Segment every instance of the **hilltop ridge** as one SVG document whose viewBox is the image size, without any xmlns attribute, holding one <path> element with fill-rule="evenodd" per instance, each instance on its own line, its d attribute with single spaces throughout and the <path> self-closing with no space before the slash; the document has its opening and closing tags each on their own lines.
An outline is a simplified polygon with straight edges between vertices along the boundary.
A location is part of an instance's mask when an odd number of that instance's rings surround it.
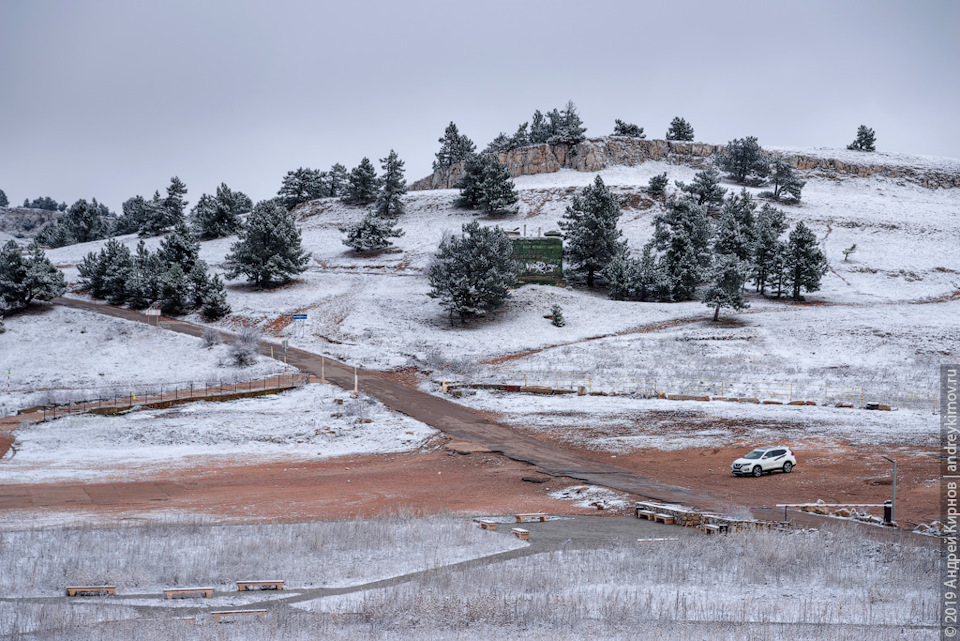
<svg viewBox="0 0 960 641">
<path fill-rule="evenodd" d="M 526 146 L 497 153 L 498 157 L 512 177 L 556 172 L 564 168 L 584 172 L 595 172 L 616 165 L 634 166 L 649 161 L 660 161 L 700 168 L 712 157 L 723 150 L 725 146 L 708 143 L 643 139 L 614 136 L 587 138 L 579 144 L 540 144 Z M 878 175 L 900 179 L 929 188 L 960 188 L 960 160 L 882 152 L 863 152 L 826 148 L 765 148 L 768 153 L 782 154 L 796 169 L 810 171 L 822 176 L 845 175 L 863 177 Z M 413 182 L 409 187 L 410 191 L 452 188 L 463 172 L 463 161 Z"/>
</svg>

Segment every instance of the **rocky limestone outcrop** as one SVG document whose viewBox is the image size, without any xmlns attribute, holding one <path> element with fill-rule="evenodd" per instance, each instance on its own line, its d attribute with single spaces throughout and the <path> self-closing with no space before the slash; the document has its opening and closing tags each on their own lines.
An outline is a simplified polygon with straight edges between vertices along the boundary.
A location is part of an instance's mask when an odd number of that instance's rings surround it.
<svg viewBox="0 0 960 641">
<path fill-rule="evenodd" d="M 576 145 L 533 145 L 498 153 L 499 160 L 513 177 L 555 172 L 565 168 L 585 172 L 594 172 L 611 166 L 622 165 L 633 166 L 648 161 L 663 161 L 700 168 L 712 157 L 723 150 L 724 146 L 702 143 L 659 140 L 643 140 L 613 136 L 587 139 Z M 845 162 L 832 158 L 788 153 L 782 154 L 797 169 L 822 175 L 848 175 L 864 177 L 878 175 L 903 179 L 928 188 L 947 188 L 960 187 L 960 172 L 941 171 L 907 166 Z M 438 171 L 411 184 L 409 190 L 451 189 L 463 174 L 464 168 L 462 162 Z"/>
</svg>

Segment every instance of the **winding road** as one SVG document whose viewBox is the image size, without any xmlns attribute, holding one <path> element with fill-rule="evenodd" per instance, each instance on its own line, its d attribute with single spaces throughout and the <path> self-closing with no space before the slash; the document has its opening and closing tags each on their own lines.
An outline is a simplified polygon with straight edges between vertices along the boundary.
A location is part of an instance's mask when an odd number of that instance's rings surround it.
<svg viewBox="0 0 960 641">
<path fill-rule="evenodd" d="M 658 501 L 683 504 L 706 509 L 717 509 L 716 500 L 686 488 L 662 483 L 616 466 L 592 461 L 578 453 L 550 444 L 520 433 L 510 427 L 490 420 L 464 406 L 402 385 L 375 371 L 356 369 L 360 389 L 390 408 L 420 421 L 450 436 L 480 444 L 511 459 L 533 465 L 548 475 L 568 477 Z M 301 349 L 291 348 L 286 355 L 285 361 L 290 365 L 319 377 L 323 373 L 327 381 L 347 390 L 354 388 L 354 369 L 347 365 Z M 145 323 L 148 319 L 142 312 L 71 298 L 56 298 L 54 304 L 132 321 Z M 192 336 L 199 337 L 207 327 L 161 316 L 160 323 L 163 328 Z M 279 353 L 275 344 L 261 341 L 258 351 L 269 358 Z"/>
</svg>

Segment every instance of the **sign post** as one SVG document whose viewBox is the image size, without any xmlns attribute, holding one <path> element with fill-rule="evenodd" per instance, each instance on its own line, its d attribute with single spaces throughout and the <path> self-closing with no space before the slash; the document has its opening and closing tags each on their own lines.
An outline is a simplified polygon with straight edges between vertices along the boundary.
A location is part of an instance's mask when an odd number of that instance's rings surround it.
<svg viewBox="0 0 960 641">
<path fill-rule="evenodd" d="M 158 328 L 159 326 L 160 309 L 148 309 L 144 311 L 147 318 L 147 324 L 150 325 L 150 318 L 155 316 L 156 320 L 155 324 Z"/>
</svg>

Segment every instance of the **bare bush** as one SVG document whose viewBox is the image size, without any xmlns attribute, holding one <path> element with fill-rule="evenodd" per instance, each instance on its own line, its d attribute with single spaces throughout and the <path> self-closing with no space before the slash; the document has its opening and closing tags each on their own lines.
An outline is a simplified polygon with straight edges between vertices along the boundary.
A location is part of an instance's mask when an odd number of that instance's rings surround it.
<svg viewBox="0 0 960 641">
<path fill-rule="evenodd" d="M 205 348 L 209 348 L 218 345 L 222 343 L 222 338 L 219 331 L 211 327 L 206 327 L 201 336 L 202 346 Z"/>
<path fill-rule="evenodd" d="M 230 358 L 234 366 L 239 367 L 245 367 L 253 365 L 256 361 L 256 351 L 260 341 L 260 334 L 256 329 L 249 327 L 243 327 L 236 335 L 230 347 Z"/>
</svg>

